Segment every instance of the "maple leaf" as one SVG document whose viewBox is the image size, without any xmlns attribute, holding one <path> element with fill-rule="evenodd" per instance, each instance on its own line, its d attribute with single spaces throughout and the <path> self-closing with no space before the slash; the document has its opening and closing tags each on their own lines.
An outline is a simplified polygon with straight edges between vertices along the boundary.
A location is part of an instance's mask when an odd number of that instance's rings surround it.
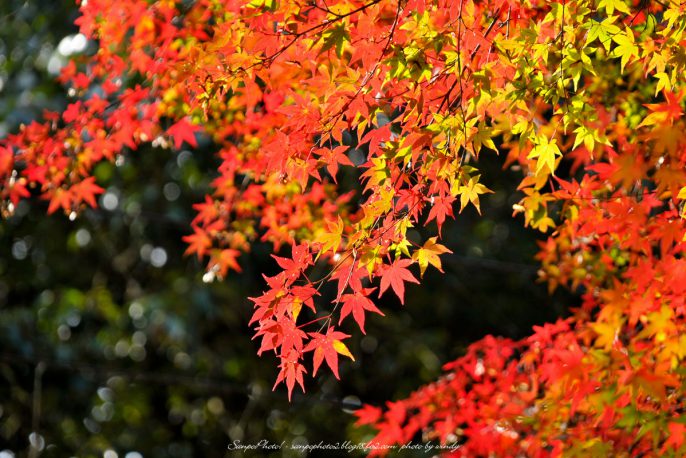
<svg viewBox="0 0 686 458">
<path fill-rule="evenodd" d="M 647 126 L 660 123 L 661 124 L 666 122 L 671 126 L 674 122 L 682 117 L 681 101 L 683 97 L 682 91 L 676 94 L 670 91 L 664 91 L 665 103 L 653 104 L 644 104 L 651 112 L 637 127 Z"/>
<path fill-rule="evenodd" d="M 612 37 L 617 34 L 621 33 L 621 29 L 613 23 L 617 20 L 617 16 L 609 16 L 601 22 L 591 19 L 589 30 L 585 42 L 586 47 L 595 40 L 598 39 L 605 49 L 609 53 L 612 41 Z"/>
<path fill-rule="evenodd" d="M 527 157 L 527 159 L 537 159 L 536 168 L 536 175 L 539 175 L 545 166 L 554 176 L 556 157 L 561 156 L 562 154 L 556 143 L 556 139 L 549 140 L 545 135 L 537 137 L 536 144 Z"/>
<path fill-rule="evenodd" d="M 243 271 L 237 261 L 237 258 L 241 252 L 235 249 L 227 248 L 214 253 L 208 263 L 208 269 L 216 273 L 217 277 L 221 279 L 225 277 L 229 269 L 231 269 L 237 272 Z"/>
<path fill-rule="evenodd" d="M 655 96 L 657 96 L 661 89 L 665 91 L 665 92 L 670 91 L 672 86 L 670 76 L 663 72 L 659 72 L 653 75 L 658 81 L 656 85 Z"/>
<path fill-rule="evenodd" d="M 306 285 L 302 286 L 295 286 L 291 289 L 294 299 L 291 308 L 291 313 L 293 317 L 293 321 L 296 322 L 303 304 L 310 308 L 315 314 L 317 311 L 314 304 L 313 298 L 315 295 L 319 295 L 318 291 L 310 285 Z"/>
<path fill-rule="evenodd" d="M 389 122 L 380 127 L 371 129 L 360 139 L 359 144 L 369 143 L 369 151 L 370 157 L 376 156 L 380 151 L 385 143 L 391 135 L 391 126 Z"/>
<path fill-rule="evenodd" d="M 613 50 L 612 57 L 621 57 L 620 65 L 621 67 L 621 72 L 623 72 L 626 65 L 633 56 L 638 56 L 639 50 L 635 42 L 634 33 L 631 29 L 627 27 L 624 32 L 617 33 L 611 38 L 617 45 Z"/>
<path fill-rule="evenodd" d="M 475 176 L 470 178 L 467 184 L 458 188 L 458 192 L 460 195 L 460 214 L 469 201 L 476 207 L 479 214 L 481 214 L 480 209 L 479 194 L 492 193 L 492 191 L 482 184 L 478 182 L 480 176 Z"/>
<path fill-rule="evenodd" d="M 342 295 L 346 288 L 350 288 L 353 292 L 362 291 L 362 279 L 367 276 L 367 270 L 363 267 L 356 267 L 356 263 L 351 260 L 337 267 L 332 274 L 330 279 L 338 281 L 337 296 L 338 298 Z"/>
<path fill-rule="evenodd" d="M 197 147 L 197 141 L 195 135 L 195 133 L 202 130 L 200 127 L 190 123 L 187 119 L 183 118 L 168 128 L 166 132 L 173 140 L 176 150 L 181 149 L 184 141 L 192 147 Z"/>
<path fill-rule="evenodd" d="M 422 247 L 416 250 L 412 255 L 412 259 L 418 263 L 420 268 L 420 276 L 422 278 L 429 264 L 430 264 L 442 272 L 442 268 L 441 261 L 439 257 L 440 254 L 449 253 L 453 252 L 443 245 L 437 243 L 438 237 L 432 237 L 427 240 Z"/>
<path fill-rule="evenodd" d="M 354 361 L 354 358 L 342 340 L 351 336 L 335 330 L 330 326 L 325 335 L 317 332 L 310 333 L 312 339 L 304 349 L 303 352 L 313 351 L 313 377 L 317 372 L 324 359 L 336 378 L 340 380 L 338 369 L 338 354 L 346 356 Z"/>
<path fill-rule="evenodd" d="M 194 233 L 183 237 L 181 239 L 189 245 L 185 250 L 185 254 L 189 255 L 194 253 L 201 259 L 212 246 L 212 239 L 206 231 L 198 227 L 194 227 Z"/>
<path fill-rule="evenodd" d="M 593 330 L 598 336 L 594 344 L 598 347 L 602 347 L 608 350 L 619 341 L 619 334 L 623 323 L 621 321 L 617 322 L 609 322 L 593 323 L 590 325 Z"/>
<path fill-rule="evenodd" d="M 381 418 L 383 411 L 378 407 L 366 404 L 361 408 L 356 410 L 354 414 L 357 418 L 356 424 L 359 425 L 370 424 L 374 424 Z"/>
<path fill-rule="evenodd" d="M 48 207 L 47 213 L 50 214 L 54 213 L 57 209 L 61 207 L 65 212 L 71 211 L 71 204 L 72 206 L 71 196 L 69 191 L 62 188 L 57 188 L 51 193 L 46 193 L 42 197 L 50 200 Z"/>
<path fill-rule="evenodd" d="M 8 196 L 11 203 L 16 204 L 23 198 L 29 198 L 30 194 L 29 190 L 25 186 L 25 184 L 21 181 L 16 181 L 9 186 L 6 191 Z"/>
<path fill-rule="evenodd" d="M 622 0 L 600 0 L 597 5 L 598 9 L 604 8 L 609 16 L 613 15 L 616 8 L 616 10 L 629 15 L 631 11 L 627 4 Z"/>
<path fill-rule="evenodd" d="M 291 350 L 286 357 L 281 357 L 280 370 L 275 383 L 272 389 L 273 390 L 282 382 L 285 380 L 288 392 L 288 399 L 291 400 L 292 392 L 296 382 L 299 384 L 303 392 L 305 391 L 303 376 L 306 372 L 305 368 L 299 361 L 299 357 L 297 351 Z"/>
<path fill-rule="evenodd" d="M 319 151 L 322 155 L 322 158 L 326 165 L 326 169 L 333 179 L 336 184 L 337 182 L 337 174 L 339 167 L 339 165 L 354 166 L 353 162 L 349 158 L 345 153 L 350 149 L 348 146 L 341 145 L 331 149 L 326 148 Z"/>
<path fill-rule="evenodd" d="M 292 259 L 272 255 L 289 279 L 289 281 L 294 281 L 306 267 L 312 264 L 312 258 L 309 249 L 306 245 L 302 244 L 300 245 L 292 245 Z"/>
<path fill-rule="evenodd" d="M 37 165 L 33 164 L 25 170 L 25 176 L 29 182 L 41 183 L 45 183 L 47 179 L 46 175 L 48 171 L 48 167 L 44 165 Z"/>
<path fill-rule="evenodd" d="M 645 328 L 639 333 L 639 337 L 650 337 L 654 336 L 656 342 L 663 342 L 666 338 L 667 335 L 675 330 L 675 325 L 673 321 L 674 317 L 674 311 L 670 306 L 663 305 L 659 310 L 648 314 L 645 321 Z"/>
<path fill-rule="evenodd" d="M 321 53 L 335 47 L 336 53 L 339 57 L 342 55 L 345 43 L 351 38 L 345 24 L 341 24 L 327 30 L 322 34 L 323 42 Z"/>
<path fill-rule="evenodd" d="M 258 330 L 253 339 L 261 336 L 263 337 L 260 349 L 258 351 L 258 356 L 265 351 L 274 350 L 281 346 L 281 352 L 284 353 L 292 349 L 299 353 L 303 351 L 304 344 L 307 334 L 296 326 L 295 321 L 283 315 L 270 319 L 261 321 Z M 286 304 L 291 302 L 289 300 L 285 300 Z"/>
<path fill-rule="evenodd" d="M 72 186 L 70 191 L 73 196 L 74 201 L 78 203 L 85 202 L 92 207 L 97 207 L 95 196 L 104 192 L 104 189 L 95 184 L 95 177 L 91 176 Z"/>
<path fill-rule="evenodd" d="M 194 204 L 193 207 L 198 213 L 194 219 L 193 218 L 193 223 L 202 223 L 202 225 L 207 226 L 219 217 L 218 205 L 210 196 L 206 195 L 205 197 L 205 201 L 201 203 Z"/>
<path fill-rule="evenodd" d="M 686 440 L 686 424 L 681 422 L 669 422 L 668 429 L 670 434 L 668 440 L 664 444 L 662 449 L 663 453 L 667 448 L 672 448 L 675 450 L 680 450 Z"/>
<path fill-rule="evenodd" d="M 452 195 L 442 196 L 431 198 L 431 208 L 427 217 L 427 223 L 435 219 L 440 236 L 443 223 L 445 222 L 447 216 L 453 217 L 453 210 L 452 206 L 455 199 Z"/>
<path fill-rule="evenodd" d="M 368 297 L 376 288 L 364 288 L 363 290 L 353 294 L 344 294 L 340 299 L 343 304 L 340 314 L 339 325 L 342 323 L 343 319 L 351 313 L 363 334 L 367 334 L 364 329 L 365 317 L 365 311 L 369 311 L 384 316 L 384 313 L 380 311 Z"/>
<path fill-rule="evenodd" d="M 341 244 L 342 236 L 344 228 L 344 223 L 339 215 L 336 222 L 327 221 L 326 223 L 327 228 L 319 233 L 316 238 L 316 242 L 320 243 L 321 245 L 319 253 L 317 254 L 317 258 L 323 254 L 327 253 L 329 251 L 336 252 Z"/>
<path fill-rule="evenodd" d="M 383 157 L 374 157 L 364 165 L 369 168 L 362 174 L 362 178 L 369 178 L 367 188 L 372 189 L 377 186 L 381 186 L 390 176 L 386 159 Z"/>
<path fill-rule="evenodd" d="M 390 285 L 393 290 L 404 306 L 404 294 L 405 290 L 404 283 L 406 281 L 412 283 L 419 283 L 419 282 L 406 267 L 414 262 L 409 259 L 396 259 L 391 265 L 385 265 L 381 273 L 381 278 L 379 295 L 379 299 Z"/>
</svg>

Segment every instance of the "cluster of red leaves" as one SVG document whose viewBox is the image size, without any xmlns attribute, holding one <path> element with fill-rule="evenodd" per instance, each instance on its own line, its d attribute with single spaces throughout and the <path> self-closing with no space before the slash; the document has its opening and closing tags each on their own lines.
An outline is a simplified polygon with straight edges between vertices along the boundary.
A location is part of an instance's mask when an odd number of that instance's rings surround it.
<svg viewBox="0 0 686 458">
<path fill-rule="evenodd" d="M 408 31 L 399 26 L 425 7 L 420 3 L 402 6 L 375 1 L 327 5 L 287 3 L 275 8 L 237 3 L 223 6 L 223 12 L 233 18 L 217 24 L 211 36 L 230 38 L 199 43 L 192 51 L 185 91 L 208 118 L 204 125 L 215 141 L 225 143 L 214 198 L 200 205 L 188 251 L 210 256 L 209 271 L 221 278 L 233 265 L 216 259 L 223 253 L 231 252 L 231 260 L 258 235 L 275 246 L 292 245 L 291 259 L 276 258 L 283 272 L 267 280 L 268 290 L 256 299 L 252 321 L 262 342 L 260 351 L 273 350 L 281 360 L 277 383 L 285 380 L 290 392 L 297 381 L 302 384 L 304 358 L 312 351 L 314 374 L 323 356 L 337 377 L 337 354 L 353 357 L 341 340 L 347 336 L 336 329 L 350 316 L 364 333 L 365 313 L 382 313 L 370 299 L 377 289 L 369 284 L 378 281 L 378 296 L 390 290 L 404 303 L 405 283 L 418 283 L 408 267 L 418 263 L 423 274 L 429 263 L 440 269 L 439 254 L 449 251 L 435 240 L 413 246 L 406 238 L 407 228 L 435 220 L 439 228 L 453 213 L 451 187 L 470 186 L 472 194 L 461 206 L 471 202 L 478 206 L 478 194 L 488 191 L 478 183 L 478 175 L 457 170 L 454 151 L 434 158 L 431 136 L 420 127 L 431 116 L 425 105 L 437 109 L 456 79 L 435 51 L 434 81 L 415 86 L 410 78 L 386 85 L 385 77 L 402 48 L 395 41 L 414 39 L 427 41 L 418 31 Z M 360 161 L 363 201 L 355 208 L 348 193 L 338 195 L 336 185 L 341 166 L 353 166 L 354 153 L 366 155 L 366 161 Z M 328 312 L 314 301 L 323 285 L 334 281 L 337 290 Z M 391 124 L 399 106 L 407 111 L 399 134 Z M 431 20 L 447 29 L 452 9 L 445 9 Z M 317 263 L 327 265 L 327 274 L 313 279 L 308 275 Z M 297 324 L 303 304 L 312 312 L 312 320 Z M 473 51 L 479 48 L 478 38 L 460 45 Z M 388 152 L 404 147 L 404 156 L 392 157 Z"/>
<path fill-rule="evenodd" d="M 569 319 L 535 328 L 532 336 L 517 342 L 489 337 L 470 346 L 466 355 L 443 367 L 448 372 L 441 379 L 416 391 L 406 399 L 388 404 L 386 412 L 370 405 L 358 411 L 358 424 L 372 424 L 379 432 L 370 442 L 376 445 L 406 443 L 420 435 L 423 440 L 462 445 L 451 454 L 455 456 L 556 456 L 563 454 L 589 456 L 650 456 L 681 455 L 686 441 L 684 384 L 686 376 L 682 363 L 686 354 L 686 261 L 673 255 L 683 250 L 679 243 L 670 245 L 671 253 L 658 260 L 637 256 L 621 276 L 629 281 L 600 287 L 589 284 L 581 309 Z"/>
<path fill-rule="evenodd" d="M 42 199 L 49 201 L 48 214 L 61 209 L 67 214 L 75 215 L 85 205 L 96 206 L 95 197 L 104 190 L 96 185 L 91 174 L 94 165 L 103 160 L 113 160 L 127 149 L 136 149 L 138 144 L 152 140 L 165 133 L 161 125 L 161 115 L 158 98 L 165 85 L 165 81 L 158 81 L 156 85 L 127 87 L 132 71 L 153 72 L 160 66 L 154 62 L 175 62 L 178 56 L 171 45 L 176 39 L 192 37 L 192 31 L 176 28 L 171 23 L 177 11 L 169 5 L 159 4 L 152 6 L 136 1 L 108 2 L 95 0 L 82 7 L 82 15 L 76 22 L 87 37 L 99 40 L 100 46 L 95 56 L 89 56 L 86 68 L 79 69 L 73 60 L 63 70 L 59 80 L 71 86 L 72 93 L 82 98 L 69 104 L 63 113 L 45 112 L 43 123 L 33 122 L 0 142 L 0 181 L 3 185 L 0 189 L 4 215 L 11 214 L 18 200 L 30 196 L 30 188 L 36 188 Z M 178 138 L 189 140 L 195 146 L 195 139 L 187 135 L 188 123 L 182 120 L 167 132 L 178 143 Z M 118 20 L 97 21 L 103 10 Z"/>
<path fill-rule="evenodd" d="M 654 132 L 636 132 L 647 144 L 627 142 L 621 121 L 600 118 L 598 124 L 613 143 L 602 147 L 603 163 L 583 146 L 574 152 L 575 167 L 586 171 L 581 180 L 554 178 L 553 192 L 537 195 L 536 176 L 525 179 L 521 187 L 538 202 L 557 201 L 561 220 L 553 234 L 540 247 L 541 275 L 551 291 L 560 286 L 584 292 L 582 304 L 569 319 L 535 328 L 533 335 L 516 342 L 488 337 L 470 346 L 466 355 L 444 366 L 445 376 L 413 393 L 406 399 L 388 404 L 385 410 L 369 405 L 357 412 L 359 425 L 371 424 L 378 432 L 370 442 L 373 454 L 384 454 L 382 445 L 406 443 L 417 438 L 459 445 L 448 456 L 682 456 L 686 451 L 686 372 L 683 365 L 686 355 L 686 222 L 680 212 L 684 182 L 686 166 L 686 138 L 676 131 L 684 128 L 682 117 L 683 94 L 666 93 L 662 104 L 646 104 L 650 112 L 678 113 L 679 122 L 660 125 L 660 137 Z M 676 139 L 666 146 L 659 143 Z"/>
<path fill-rule="evenodd" d="M 339 354 L 353 359 L 340 326 L 353 320 L 363 333 L 367 313 L 383 314 L 372 301 L 391 290 L 403 304 L 406 284 L 419 282 L 411 269 L 441 268 L 440 255 L 450 251 L 438 242 L 445 221 L 472 204 L 478 212 L 480 195 L 488 193 L 475 166 L 482 150 L 507 150 L 505 165 L 523 169 L 522 200 L 513 207 L 530 226 L 543 232 L 556 228 L 540 251 L 541 274 L 552 290 L 561 285 L 584 290 L 584 301 L 570 319 L 536 329 L 532 336 L 519 342 L 488 338 L 471 346 L 465 356 L 447 366 L 448 375 L 383 411 L 367 406 L 358 415 L 378 430 L 376 441 L 387 445 L 416 437 L 463 444 L 454 454 L 469 456 L 613 455 L 684 452 L 686 330 L 683 202 L 686 198 L 686 126 L 683 120 L 686 66 L 683 44 L 686 10 L 678 3 L 607 0 L 530 1 L 498 0 L 334 0 L 330 1 L 272 0 L 157 0 L 89 0 L 81 4 L 80 30 L 98 49 L 65 67 L 61 79 L 78 98 L 60 114 L 51 113 L 0 142 L 0 193 L 4 214 L 33 193 L 48 201 L 49 214 L 59 209 L 73 216 L 103 191 L 92 178 L 92 166 L 146 143 L 169 148 L 197 147 L 200 136 L 221 161 L 211 195 L 197 205 L 187 252 L 206 260 L 209 280 L 240 270 L 238 257 L 257 241 L 271 242 L 275 251 L 291 246 L 290 256 L 273 256 L 281 271 L 266 279 L 266 291 L 254 299 L 253 327 L 262 352 L 274 353 L 280 363 L 276 383 L 286 383 L 289 398 L 296 384 L 305 389 L 304 373 L 311 359 L 313 376 L 324 362 L 337 378 Z M 437 236 L 417 242 L 408 229 L 435 223 Z M 348 193 L 343 183 L 360 184 Z"/>
</svg>

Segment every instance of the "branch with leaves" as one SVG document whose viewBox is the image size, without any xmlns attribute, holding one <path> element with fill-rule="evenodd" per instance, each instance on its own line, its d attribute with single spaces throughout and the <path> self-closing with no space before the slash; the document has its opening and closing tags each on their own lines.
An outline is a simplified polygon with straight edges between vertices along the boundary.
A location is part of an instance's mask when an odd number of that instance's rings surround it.
<svg viewBox="0 0 686 458">
<path fill-rule="evenodd" d="M 102 192 L 93 176 L 93 167 L 149 143 L 174 150 L 208 144 L 220 162 L 211 195 L 197 205 L 187 252 L 207 261 L 207 280 L 220 279 L 240 268 L 240 255 L 261 241 L 272 245 L 280 272 L 266 279 L 266 290 L 254 299 L 252 322 L 261 353 L 275 354 L 279 364 L 276 386 L 285 382 L 289 397 L 297 384 L 305 391 L 307 366 L 314 376 L 324 362 L 338 378 L 339 355 L 353 359 L 342 327 L 353 321 L 363 333 L 368 313 L 384 314 L 374 300 L 390 291 L 404 304 L 406 285 L 419 283 L 429 266 L 441 270 L 441 256 L 452 252 L 440 242 L 446 221 L 472 206 L 480 214 L 480 199 L 491 192 L 479 167 L 479 155 L 503 152 L 503 166 L 523 171 L 513 215 L 523 214 L 525 225 L 548 235 L 539 252 L 540 276 L 552 291 L 561 286 L 585 292 L 583 301 L 569 319 L 535 329 L 531 337 L 518 342 L 488 338 L 471 346 L 465 356 L 446 366 L 447 376 L 384 410 L 368 407 L 359 412 L 360 421 L 376 427 L 378 443 L 403 443 L 417 436 L 462 444 L 461 454 L 511 456 L 651 454 L 684 454 L 685 319 L 684 202 L 686 198 L 686 141 L 683 116 L 686 71 L 683 47 L 686 13 L 678 3 L 613 0 L 567 0 L 560 2 L 332 0 L 326 3 L 264 0 L 226 2 L 199 0 L 183 7 L 172 1 L 123 0 L 117 3 L 92 0 L 81 5 L 80 32 L 98 44 L 98 53 L 73 60 L 60 77 L 76 97 L 63 113 L 50 113 L 0 142 L 0 197 L 7 216 L 20 200 L 37 196 L 47 201 L 48 214 L 61 210 L 73 219 Z M 413 239 L 411 228 L 425 226 L 431 234 L 424 240 Z M 283 247 L 291 247 L 290 256 L 277 255 Z"/>
</svg>

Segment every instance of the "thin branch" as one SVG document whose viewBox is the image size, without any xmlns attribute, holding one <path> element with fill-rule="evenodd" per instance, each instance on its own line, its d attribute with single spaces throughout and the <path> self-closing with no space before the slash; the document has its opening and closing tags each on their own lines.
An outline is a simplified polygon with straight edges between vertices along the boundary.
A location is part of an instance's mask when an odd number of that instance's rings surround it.
<svg viewBox="0 0 686 458">
<path fill-rule="evenodd" d="M 273 54 L 267 57 L 259 59 L 261 64 L 269 65 L 279 56 L 289 49 L 292 46 L 302 37 L 310 33 L 329 26 L 338 22 L 348 17 L 363 11 L 381 2 L 381 0 L 375 0 L 363 5 L 356 9 L 344 14 L 338 15 L 333 19 L 325 21 L 319 24 L 314 25 L 300 32 L 292 34 L 293 39 L 288 43 Z M 254 64 L 247 68 L 251 68 L 257 64 Z"/>
</svg>

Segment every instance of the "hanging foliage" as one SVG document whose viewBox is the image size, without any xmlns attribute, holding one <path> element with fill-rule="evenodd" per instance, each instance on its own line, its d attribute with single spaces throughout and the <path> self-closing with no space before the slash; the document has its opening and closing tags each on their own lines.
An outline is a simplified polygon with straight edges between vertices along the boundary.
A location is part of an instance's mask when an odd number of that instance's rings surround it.
<svg viewBox="0 0 686 458">
<path fill-rule="evenodd" d="M 0 192 L 3 214 L 10 215 L 19 200 L 37 196 L 47 202 L 47 212 L 76 216 L 102 192 L 92 174 L 99 161 L 112 161 L 146 143 L 174 150 L 210 143 L 220 163 L 211 195 L 197 205 L 187 252 L 206 261 L 209 281 L 240 270 L 240 256 L 259 240 L 291 254 L 273 257 L 281 271 L 265 280 L 265 290 L 254 301 L 251 323 L 262 352 L 277 356 L 276 386 L 284 382 L 289 394 L 325 365 L 337 378 L 340 359 L 354 359 L 340 325 L 354 321 L 363 333 L 367 314 L 384 314 L 373 301 L 388 294 L 404 302 L 405 290 L 430 268 L 441 269 L 441 256 L 452 252 L 440 242 L 446 220 L 474 208 L 491 192 L 479 167 L 479 156 L 501 154 L 503 166 L 521 170 L 520 201 L 512 208 L 528 227 L 549 235 L 540 248 L 541 275 L 551 291 L 562 285 L 584 293 L 570 318 L 534 329 L 531 336 L 518 342 L 490 337 L 473 344 L 465 356 L 445 366 L 445 376 L 384 410 L 368 406 L 358 412 L 359 421 L 376 427 L 378 444 L 403 443 L 416 437 L 463 445 L 451 453 L 467 456 L 576 456 L 681 455 L 685 454 L 686 262 L 683 258 L 686 187 L 686 127 L 683 120 L 686 12 L 680 1 L 638 2 L 620 0 L 516 1 L 435 0 L 227 1 L 82 0 L 78 26 L 98 50 L 71 61 L 59 77 L 75 97 L 63 113 L 50 113 L 0 142 Z M 409 228 L 428 225 L 434 234 L 423 241 L 409 236 Z M 345 187 L 341 175 L 359 177 L 356 188 Z M 329 283 L 335 291 L 331 298 L 322 292 Z"/>
</svg>

